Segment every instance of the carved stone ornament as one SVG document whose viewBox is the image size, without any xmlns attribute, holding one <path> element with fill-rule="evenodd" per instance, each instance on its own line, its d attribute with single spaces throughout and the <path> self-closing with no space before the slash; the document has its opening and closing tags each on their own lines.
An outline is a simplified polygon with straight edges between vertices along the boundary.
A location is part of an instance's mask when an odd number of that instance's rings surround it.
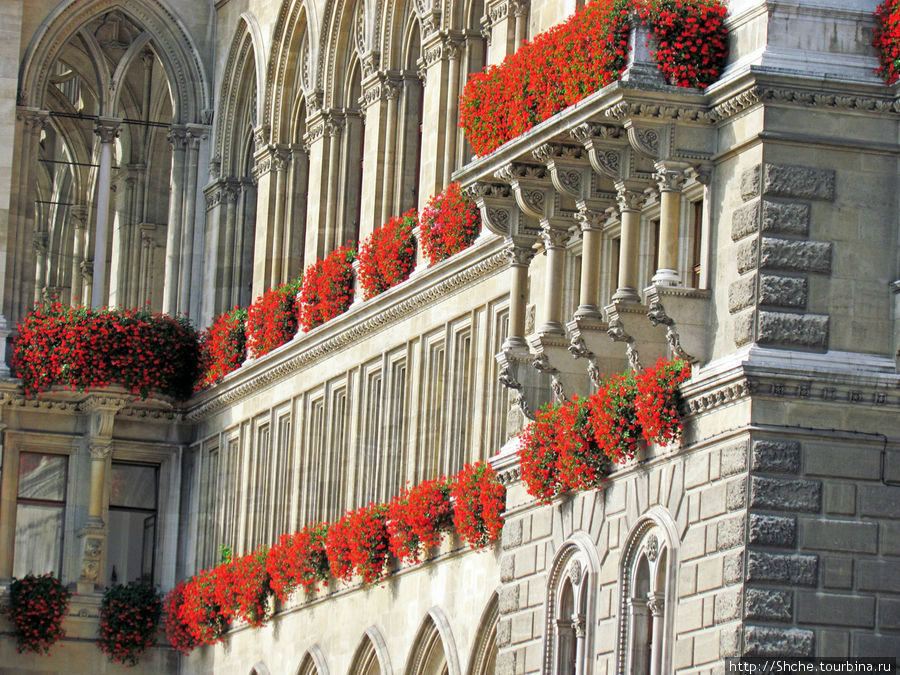
<svg viewBox="0 0 900 675">
<path fill-rule="evenodd" d="M 664 601 L 662 597 L 657 594 L 651 594 L 648 596 L 647 607 L 654 617 L 662 616 L 664 609 Z"/>
<path fill-rule="evenodd" d="M 511 266 L 528 266 L 535 255 L 534 249 L 530 247 L 521 246 L 511 242 L 502 250 L 508 259 Z"/>
<path fill-rule="evenodd" d="M 647 539 L 646 548 L 646 553 L 647 557 L 651 562 L 655 562 L 659 554 L 659 544 L 657 536 L 654 534 L 650 534 Z"/>
<path fill-rule="evenodd" d="M 570 570 L 570 577 L 574 585 L 580 584 L 582 576 L 582 566 L 581 561 L 576 559 L 572 563 Z"/>
<path fill-rule="evenodd" d="M 632 189 L 622 186 L 617 186 L 617 200 L 620 211 L 640 211 L 646 202 L 647 196 L 643 191 Z"/>
<path fill-rule="evenodd" d="M 586 618 L 584 614 L 573 614 L 571 618 L 571 622 L 573 632 L 575 635 L 576 639 L 584 639 L 586 635 Z"/>
<path fill-rule="evenodd" d="M 653 179 L 657 180 L 658 187 L 660 192 L 681 192 L 686 179 L 685 171 L 663 167 L 658 167 Z"/>
</svg>

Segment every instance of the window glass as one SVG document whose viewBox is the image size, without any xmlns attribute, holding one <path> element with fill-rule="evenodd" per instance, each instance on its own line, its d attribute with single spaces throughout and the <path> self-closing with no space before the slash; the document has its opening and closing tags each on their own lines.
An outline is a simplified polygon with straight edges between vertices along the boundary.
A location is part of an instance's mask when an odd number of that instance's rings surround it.
<svg viewBox="0 0 900 675">
<path fill-rule="evenodd" d="M 158 466 L 113 462 L 111 466 L 110 496 L 108 518 L 108 548 L 106 572 L 106 583 L 125 583 L 137 580 L 153 581 L 154 569 L 157 515 Z"/>
<path fill-rule="evenodd" d="M 114 463 L 112 465 L 109 502 L 110 506 L 115 506 L 156 510 L 157 481 L 157 467 L 140 465 Z"/>
<path fill-rule="evenodd" d="M 60 574 L 61 569 L 67 472 L 67 456 L 24 452 L 19 455 L 19 481 L 16 511 L 16 524 L 13 575 L 20 578 L 29 573 L 38 575 L 48 573 Z"/>
<path fill-rule="evenodd" d="M 19 481 L 18 496 L 22 498 L 42 500 L 64 501 L 65 497 L 67 460 L 65 456 L 30 453 L 21 453 L 19 465 Z"/>
</svg>

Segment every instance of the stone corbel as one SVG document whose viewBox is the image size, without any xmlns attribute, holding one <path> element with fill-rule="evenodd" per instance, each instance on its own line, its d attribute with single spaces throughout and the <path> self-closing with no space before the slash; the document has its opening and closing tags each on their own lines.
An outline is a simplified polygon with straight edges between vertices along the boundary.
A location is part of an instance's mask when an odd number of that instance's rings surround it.
<svg viewBox="0 0 900 675">
<path fill-rule="evenodd" d="M 633 150 L 641 155 L 654 161 L 664 161 L 670 157 L 673 144 L 674 132 L 674 123 L 654 124 L 642 120 L 637 124 L 633 118 L 625 119 L 624 126 L 629 143 Z"/>
<path fill-rule="evenodd" d="M 587 153 L 591 167 L 597 174 L 615 181 L 620 180 L 630 174 L 630 152 L 626 152 L 628 144 L 623 127 L 617 125 L 588 122 L 577 126 L 571 130 L 570 135 L 583 146 Z"/>
<path fill-rule="evenodd" d="M 710 350 L 709 310 L 711 301 L 711 292 L 707 290 L 688 289 L 654 284 L 645 289 L 645 294 L 649 307 L 647 315 L 652 325 L 665 327 L 665 338 L 669 356 L 693 363 L 708 361 Z"/>
<path fill-rule="evenodd" d="M 647 308 L 639 304 L 615 301 L 604 308 L 608 324 L 607 334 L 614 342 L 624 342 L 627 361 L 631 369 L 636 373 L 641 372 L 645 367 L 653 365 L 658 359 L 667 355 L 667 345 L 662 329 L 653 325 L 646 320 Z"/>
</svg>

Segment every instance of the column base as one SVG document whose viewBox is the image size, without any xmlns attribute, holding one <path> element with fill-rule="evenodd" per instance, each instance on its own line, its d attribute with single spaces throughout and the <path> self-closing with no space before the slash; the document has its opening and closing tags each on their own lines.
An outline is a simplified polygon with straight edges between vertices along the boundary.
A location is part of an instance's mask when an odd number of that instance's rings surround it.
<svg viewBox="0 0 900 675">
<path fill-rule="evenodd" d="M 593 319 L 602 320 L 602 312 L 598 306 L 590 304 L 583 304 L 578 307 L 574 314 L 574 319 Z"/>
<path fill-rule="evenodd" d="M 631 287 L 619 287 L 611 299 L 616 303 L 633 303 L 640 304 L 641 300 L 640 296 L 635 288 Z"/>
<path fill-rule="evenodd" d="M 665 268 L 660 268 L 652 278 L 652 283 L 664 286 L 680 286 L 680 279 L 676 269 Z"/>
</svg>

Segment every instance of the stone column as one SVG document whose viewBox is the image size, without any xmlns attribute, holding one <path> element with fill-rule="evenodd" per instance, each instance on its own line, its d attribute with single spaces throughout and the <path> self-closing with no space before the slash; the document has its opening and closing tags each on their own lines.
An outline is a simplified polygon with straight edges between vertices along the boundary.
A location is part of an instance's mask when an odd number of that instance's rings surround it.
<svg viewBox="0 0 900 675">
<path fill-rule="evenodd" d="M 17 318 L 29 311 L 33 298 L 31 287 L 34 277 L 31 270 L 33 251 L 32 241 L 35 219 L 35 202 L 36 170 L 38 163 L 40 137 L 48 116 L 48 112 L 34 108 L 16 107 L 16 131 L 14 141 L 14 159 L 11 175 L 10 212 L 9 217 L 10 229 L 5 249 L 6 263 L 0 280 L 3 302 L 3 313 L 0 317 L 0 338 L 9 333 L 6 326 L 6 316 Z"/>
<path fill-rule="evenodd" d="M 640 237 L 641 209 L 646 199 L 642 190 L 622 183 L 617 183 L 618 199 L 621 217 L 621 227 L 619 257 L 618 286 L 616 292 L 613 296 L 613 300 L 618 301 L 640 303 L 640 296 L 637 290 L 638 282 L 638 253 Z"/>
<path fill-rule="evenodd" d="M 324 249 L 321 255 L 325 255 L 334 249 L 339 225 L 337 221 L 339 209 L 339 186 L 341 182 L 341 176 L 340 145 L 345 123 L 343 115 L 333 112 L 329 116 L 329 123 L 326 128 L 328 140 L 327 188 L 326 192 L 324 242 Z"/>
<path fill-rule="evenodd" d="M 93 261 L 89 260 L 84 260 L 81 264 L 81 274 L 84 291 L 84 306 L 88 307 L 92 306 L 92 293 L 93 271 Z"/>
<path fill-rule="evenodd" d="M 81 266 L 84 261 L 84 253 L 87 212 L 87 206 L 72 206 L 69 211 L 69 216 L 71 220 L 74 235 L 72 259 L 71 276 L 70 304 L 74 306 L 84 302 L 84 286 Z"/>
<path fill-rule="evenodd" d="M 526 319 L 526 295 L 528 279 L 528 268 L 535 254 L 534 250 L 529 246 L 520 245 L 510 242 L 505 250 L 510 264 L 510 297 L 508 334 L 504 343 L 504 348 L 512 347 L 528 349 L 524 339 Z"/>
<path fill-rule="evenodd" d="M 129 285 L 134 238 L 131 215 L 133 207 L 134 189 L 136 181 L 132 171 L 128 169 L 123 180 L 119 180 L 120 188 L 115 190 L 116 199 L 112 249 L 115 253 L 111 259 L 109 279 L 109 304 L 117 306 L 129 306 Z M 124 191 L 120 186 L 124 182 Z"/>
<path fill-rule="evenodd" d="M 325 203 L 327 199 L 328 157 L 328 148 L 330 137 L 328 130 L 330 123 L 329 115 L 320 109 L 313 109 L 307 120 L 307 131 L 304 137 L 304 141 L 308 149 L 308 180 L 306 214 L 306 232 L 304 252 L 304 262 L 309 265 L 324 254 L 325 218 Z"/>
<path fill-rule="evenodd" d="M 499 65 L 507 55 L 514 53 L 517 47 L 517 36 L 515 10 L 519 3 L 515 0 L 489 0 L 484 11 L 487 17 L 486 25 L 489 32 L 489 44 L 487 58 L 487 65 Z"/>
<path fill-rule="evenodd" d="M 416 196 L 418 210 L 423 209 L 430 197 L 442 190 L 445 171 L 444 164 L 452 162 L 452 157 L 445 156 L 449 120 L 447 108 L 450 64 L 450 39 L 447 34 L 436 32 L 423 39 L 423 48 L 425 68 L 424 103 L 423 107 L 422 126 L 421 157 L 419 179 L 419 190 Z"/>
<path fill-rule="evenodd" d="M 130 268 L 127 272 L 127 304 L 133 307 L 141 305 L 138 292 L 140 268 L 141 242 L 140 225 L 143 221 L 144 205 L 145 165 L 141 164 L 129 165 L 130 178 L 133 182 L 133 196 L 130 214 L 129 264 Z"/>
<path fill-rule="evenodd" d="M 669 286 L 678 286 L 681 282 L 678 266 L 680 213 L 681 193 L 685 178 L 684 171 L 668 168 L 663 165 L 658 165 L 655 177 L 659 186 L 660 196 L 660 223 L 658 257 L 658 267 L 652 279 L 654 283 Z"/>
<path fill-rule="evenodd" d="M 380 224 L 385 223 L 393 214 L 395 167 L 395 154 L 398 138 L 404 133 L 398 127 L 398 114 L 397 105 L 401 90 L 401 83 L 391 80 L 386 80 L 384 84 L 387 101 L 387 119 L 385 141 L 385 158 L 382 179 L 382 196 L 381 203 Z"/>
<path fill-rule="evenodd" d="M 287 174 L 290 161 L 290 152 L 284 149 L 278 149 L 273 158 L 273 169 L 275 173 L 275 184 L 274 209 L 272 231 L 272 238 L 270 243 L 271 271 L 269 286 L 271 288 L 278 286 L 284 281 L 283 277 L 284 259 L 286 252 L 284 248 L 285 216 L 285 205 L 287 194 Z"/>
<path fill-rule="evenodd" d="M 162 311 L 173 316 L 178 311 L 179 289 L 179 273 L 182 257 L 180 249 L 182 238 L 182 224 L 185 182 L 185 154 L 187 139 L 187 130 L 181 126 L 171 126 L 167 137 L 172 148 L 172 158 L 170 180 L 170 190 L 166 238 L 165 275 Z"/>
<path fill-rule="evenodd" d="M 290 165 L 288 174 L 286 203 L 285 210 L 285 233 L 283 247 L 284 265 L 282 275 L 286 282 L 296 278 L 303 272 L 303 257 L 305 242 L 306 195 L 308 187 L 308 153 L 303 145 L 295 144 L 290 149 Z"/>
<path fill-rule="evenodd" d="M 19 457 L 18 448 L 6 443 L 5 434 L 6 424 L 0 421 L 0 456 L 2 456 L 2 471 L 0 471 L 0 584 L 8 582 L 12 577 L 14 562 L 15 534 L 18 485 Z M 2 404 L 6 403 L 5 395 Z"/>
<path fill-rule="evenodd" d="M 647 608 L 650 612 L 652 617 L 650 665 L 650 675 L 662 675 L 661 669 L 664 625 L 664 596 L 659 593 L 650 593 L 648 596 Z"/>
<path fill-rule="evenodd" d="M 204 130 L 189 127 L 187 131 L 186 143 L 184 191 L 181 239 L 181 261 L 179 273 L 179 285 L 177 307 L 177 312 L 187 314 L 191 311 L 190 302 L 193 280 L 192 274 L 193 270 L 196 215 L 197 179 L 198 175 L 200 142 L 205 134 Z"/>
<path fill-rule="evenodd" d="M 544 295 L 544 322 L 538 331 L 543 334 L 566 334 L 562 324 L 562 297 L 565 255 L 565 245 L 569 238 L 568 230 L 543 223 L 541 235 L 543 240 L 547 258 L 545 294 Z"/>
<path fill-rule="evenodd" d="M 97 308 L 107 304 L 108 300 L 107 293 L 107 246 L 109 238 L 109 220 L 113 146 L 119 134 L 121 120 L 101 117 L 97 120 L 95 131 L 100 141 L 100 147 L 97 186 L 96 219 L 95 223 L 93 259 L 94 264 L 91 299 L 91 307 Z"/>
<path fill-rule="evenodd" d="M 600 224 L 597 220 L 598 215 L 582 208 L 576 217 L 580 224 L 580 230 L 582 234 L 582 257 L 580 283 L 580 302 L 575 317 L 596 318 L 601 318 L 599 294 L 600 288 L 601 253 L 603 236 Z"/>
<path fill-rule="evenodd" d="M 452 173 L 455 168 L 458 116 L 460 55 L 461 51 L 459 41 L 448 38 L 445 45 L 447 58 L 449 62 L 445 126 L 444 161 L 442 183 L 444 187 L 450 183 Z"/>
<path fill-rule="evenodd" d="M 222 250 L 216 256 L 222 266 L 221 283 L 217 303 L 217 311 L 228 311 L 231 307 L 233 293 L 235 244 L 237 221 L 236 216 L 239 191 L 236 187 L 229 185 L 224 188 L 222 197 L 225 201 L 226 206 L 224 228 L 224 241 Z"/>
<path fill-rule="evenodd" d="M 576 613 L 571 616 L 571 622 L 572 630 L 576 640 L 575 651 L 575 666 L 574 675 L 583 675 L 584 671 L 585 653 L 586 621 L 585 615 Z"/>
<path fill-rule="evenodd" d="M 36 264 L 35 265 L 35 277 L 34 300 L 35 304 L 41 302 L 46 281 L 47 260 L 48 256 L 47 233 L 44 231 L 36 231 L 33 237 L 33 246 Z"/>
<path fill-rule="evenodd" d="M 511 0 L 513 15 L 514 13 L 514 35 L 515 43 L 514 50 L 517 50 L 525 40 L 527 29 L 528 9 L 527 0 Z"/>
</svg>

